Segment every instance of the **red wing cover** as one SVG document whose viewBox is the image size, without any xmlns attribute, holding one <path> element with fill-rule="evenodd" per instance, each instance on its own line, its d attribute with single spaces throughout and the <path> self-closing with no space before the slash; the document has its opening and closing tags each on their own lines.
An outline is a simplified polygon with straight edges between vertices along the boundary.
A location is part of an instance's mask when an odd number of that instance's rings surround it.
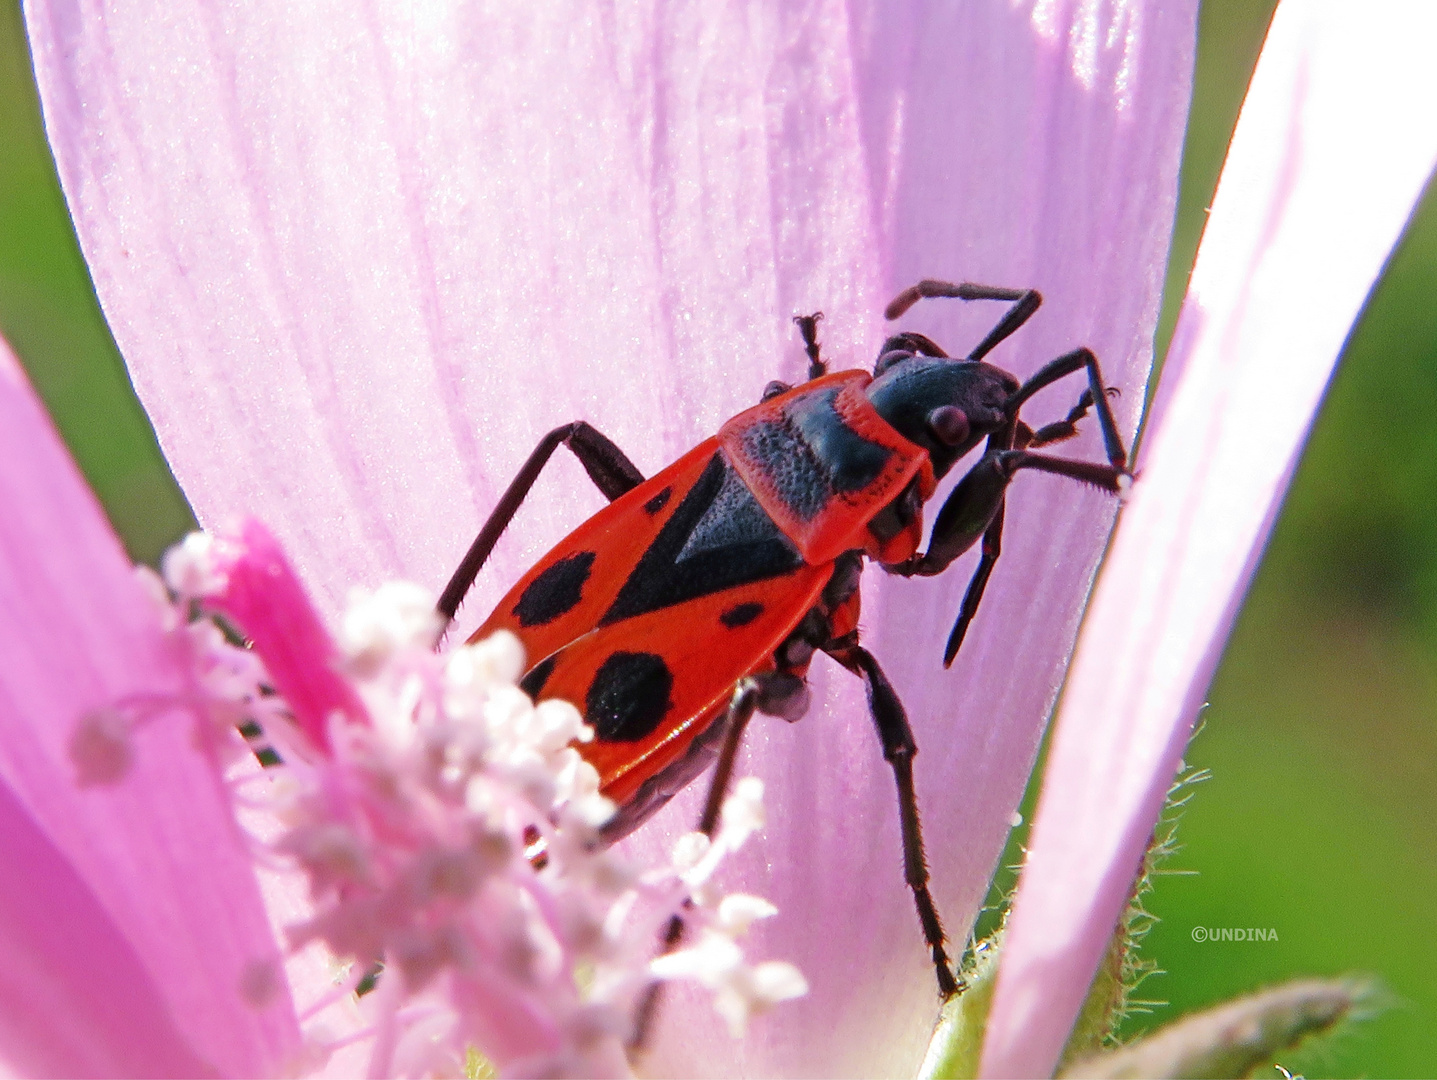
<svg viewBox="0 0 1437 1080">
<path fill-rule="evenodd" d="M 525 646 L 531 667 L 522 684 L 537 697 L 571 700 L 595 728 L 598 738 L 580 749 L 600 772 L 605 794 L 623 804 L 645 779 L 679 757 L 726 704 L 737 680 L 772 665 L 771 654 L 817 599 L 832 572 L 831 564 L 809 565 L 759 505 L 712 438 L 584 523 L 524 576 L 475 635 L 477 639 L 503 627 L 516 633 Z"/>
</svg>

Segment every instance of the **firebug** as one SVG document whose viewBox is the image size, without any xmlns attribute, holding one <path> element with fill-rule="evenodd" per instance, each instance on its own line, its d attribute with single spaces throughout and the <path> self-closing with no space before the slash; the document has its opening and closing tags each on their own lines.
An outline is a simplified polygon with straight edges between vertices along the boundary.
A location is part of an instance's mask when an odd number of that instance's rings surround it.
<svg viewBox="0 0 1437 1080">
<path fill-rule="evenodd" d="M 806 676 L 812 655 L 821 650 L 864 681 L 876 732 L 897 784 L 905 873 L 944 996 L 958 988 L 929 886 L 911 764 L 918 749 L 897 692 L 859 638 L 859 577 L 866 561 L 902 576 L 935 576 L 978 542 L 982 554 L 943 652 L 945 667 L 954 659 L 999 556 L 1006 494 L 1014 475 L 1025 468 L 1053 473 L 1117 493 L 1128 479 L 1126 451 L 1115 424 L 1095 354 L 1080 347 L 1045 364 L 1025 382 L 983 359 L 1031 317 L 1042 302 L 1038 291 L 924 280 L 900 293 L 884 311 L 894 321 L 922 298 L 1001 301 L 1011 305 L 993 328 L 964 358 L 954 358 L 922 333 L 898 332 L 883 344 L 872 374 L 857 369 L 828 373 L 816 336 L 820 314 L 796 317 L 809 362 L 808 380 L 796 386 L 771 382 L 757 404 L 647 481 L 617 446 L 582 420 L 546 434 L 507 489 L 442 594 L 439 610 L 449 620 L 554 450 L 566 444 L 610 503 L 562 541 L 519 580 L 470 640 L 507 628 L 521 639 L 531 664 L 520 685 L 536 698 L 559 698 L 576 703 L 597 736 L 579 749 L 600 773 L 602 791 L 619 805 L 603 836 L 617 840 L 637 827 L 690 781 L 718 762 L 699 828 L 713 832 L 744 727 L 755 710 L 797 721 L 808 705 Z M 1018 418 L 1021 407 L 1039 390 L 1080 371 L 1088 383 L 1066 418 L 1034 430 Z M 1093 463 L 1034 452 L 1073 435 L 1090 410 L 1101 427 L 1107 462 Z M 923 551 L 923 512 L 940 479 L 981 442 L 985 451 L 942 503 Z"/>
</svg>

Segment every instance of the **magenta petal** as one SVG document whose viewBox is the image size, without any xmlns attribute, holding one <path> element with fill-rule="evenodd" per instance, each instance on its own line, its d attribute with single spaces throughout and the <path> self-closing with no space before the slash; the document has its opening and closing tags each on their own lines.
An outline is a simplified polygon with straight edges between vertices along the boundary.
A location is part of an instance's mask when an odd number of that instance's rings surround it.
<svg viewBox="0 0 1437 1080">
<path fill-rule="evenodd" d="M 886 330 L 877 313 L 895 289 L 929 275 L 1043 288 L 1047 306 L 995 359 L 1022 375 L 1079 343 L 1099 351 L 1128 436 L 1137 421 L 1164 271 L 1192 59 L 1195 4 L 1135 5 L 971 3 L 932 13 L 915 5 L 815 2 L 754 8 L 602 9 L 587 16 L 537 5 L 297 6 L 266 0 L 222 10 L 185 2 L 100 9 L 88 0 L 35 0 L 26 9 L 52 146 L 104 307 L 175 470 L 203 521 L 247 511 L 265 518 L 331 614 L 348 586 L 398 574 L 438 588 L 541 433 L 572 418 L 590 419 L 651 474 L 754 400 L 769 378 L 799 378 L 804 366 L 791 315 L 824 309 L 823 344 L 836 367 L 870 364 Z M 794 727 L 760 724 L 742 768 L 768 777 L 771 825 L 735 882 L 779 901 L 755 951 L 796 959 L 815 988 L 734 1047 L 706 1004 L 691 1005 L 656 1061 L 673 1072 L 894 1074 L 916 1066 L 934 1011 L 934 989 L 900 871 L 892 785 L 855 682 L 819 661 L 813 715 Z M 1015 488 L 1006 553 L 971 641 L 950 673 L 938 661 L 972 561 L 935 583 L 869 582 L 865 628 L 911 709 L 938 901 L 960 941 L 986 888 L 1039 740 L 1114 511 L 1108 498 L 1047 477 L 1023 477 Z M 561 454 L 487 567 L 460 623 L 473 626 L 529 562 L 603 501 Z M 992 305 L 933 305 L 908 321 L 960 351 L 998 317 Z M 637 843 L 656 853 L 695 811 L 683 800 Z M 1077 386 L 1034 402 L 1034 418 L 1061 417 Z M 1101 453 L 1092 430 L 1071 451 Z"/>
<path fill-rule="evenodd" d="M 337 711 L 358 722 L 367 714 L 351 682 L 339 672 L 339 652 L 277 541 L 261 523 L 250 517 L 233 534 L 221 534 L 217 568 L 226 578 L 225 588 L 207 602 L 234 620 L 263 661 L 276 689 L 290 707 L 299 726 L 316 747 L 328 750 L 328 720 Z"/>
<path fill-rule="evenodd" d="M 112 922 L 106 910 L 4 784 L 0 783 L 0 954 L 0 1057 L 14 1073 L 31 1076 L 204 1076 L 214 1069 L 198 1057 L 178 1029 L 161 992 L 142 960 Z"/>
<path fill-rule="evenodd" d="M 80 717 L 130 695 L 175 694 L 183 675 L 162 634 L 154 607 L 8 351 L 0 347 L 0 507 L 0 672 L 0 782 L 76 879 L 75 890 L 62 881 L 53 886 L 73 897 L 82 885 L 124 936 L 130 951 L 122 955 L 96 927 L 96 946 L 126 965 L 136 958 L 191 1047 L 165 1049 L 156 1032 L 156 1066 L 194 1056 L 219 1072 L 235 1075 L 274 1075 L 299 1051 L 299 1030 L 283 987 L 263 1008 L 246 1004 L 239 987 L 252 963 L 278 965 L 276 945 L 260 899 L 249 853 L 234 823 L 213 764 L 194 746 L 192 718 L 175 709 L 152 720 L 137 734 L 134 768 L 117 785 L 79 789 L 66 747 Z M 86 1008 L 92 991 L 75 986 L 76 1008 Z M 5 946 L 18 956 L 26 946 L 19 942 Z"/>
<path fill-rule="evenodd" d="M 1091 606 L 1058 721 L 1023 881 L 1007 935 L 982 1063 L 985 1076 L 1049 1076 L 1116 921 L 1342 342 L 1437 159 L 1437 72 L 1427 54 L 1437 18 L 1417 9 L 1286 3 L 1277 12 L 1240 119 L 1184 307 L 1172 367 L 1164 376 L 1162 415 Z"/>
</svg>

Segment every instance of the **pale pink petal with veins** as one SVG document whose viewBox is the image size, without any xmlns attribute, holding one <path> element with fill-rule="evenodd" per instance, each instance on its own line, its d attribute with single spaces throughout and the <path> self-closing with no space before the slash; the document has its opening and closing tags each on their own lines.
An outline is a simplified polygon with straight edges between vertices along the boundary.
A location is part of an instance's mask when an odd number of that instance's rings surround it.
<svg viewBox="0 0 1437 1080">
<path fill-rule="evenodd" d="M 1437 19 L 1411 6 L 1289 2 L 1278 10 L 1245 103 L 1203 241 L 1158 402 L 1157 425 L 1087 618 L 1056 730 L 1024 877 L 1007 935 L 982 1063 L 985 1076 L 1049 1076 L 1123 905 L 1227 636 L 1344 339 L 1437 160 L 1437 72 L 1426 53 Z"/>
<path fill-rule="evenodd" d="M 825 0 L 750 9 L 621 4 L 581 14 L 508 4 L 429 4 L 406 8 L 260 2 L 222 10 L 195 3 L 105 5 L 97 0 L 33 0 L 26 11 L 53 149 L 103 306 L 179 479 L 205 523 L 246 511 L 269 523 L 331 615 L 348 587 L 403 576 L 437 589 L 540 434 L 575 417 L 593 421 L 651 474 L 755 399 L 769 378 L 800 378 L 803 357 L 789 317 L 822 308 L 824 349 L 837 367 L 869 365 L 886 330 L 878 315 L 890 293 L 924 275 L 1043 289 L 1046 307 L 994 360 L 1022 375 L 1080 343 L 1102 356 L 1124 434 L 1131 436 L 1140 408 L 1165 263 L 1191 72 L 1196 4 L 972 3 L 954 9 Z M 704 1004 L 676 1000 L 655 1067 L 676 1072 L 898 1074 L 919 1061 L 937 1000 L 900 867 L 892 784 L 855 681 L 818 662 L 813 713 L 796 726 L 759 724 L 741 767 L 770 781 L 768 836 L 737 859 L 734 884 L 776 900 L 781 912 L 755 931 L 760 952 L 794 959 L 813 988 L 735 1046 Z M 936 583 L 869 579 L 865 628 L 912 713 L 937 900 L 960 940 L 980 903 L 1028 774 L 1114 511 L 1110 498 L 1048 476 L 1015 483 L 1005 554 L 969 643 L 950 673 L 939 662 L 972 557 Z M 560 457 L 517 519 L 460 619 L 471 627 L 527 565 L 602 502 L 572 461 Z M 999 316 L 993 306 L 928 303 L 907 321 L 961 355 Z M 696 814 L 689 797 L 633 842 L 661 850 Z M 1056 420 L 1074 403 L 1078 385 L 1042 394 L 1030 416 Z M 1102 454 L 1092 429 L 1066 448 L 1085 458 Z"/>
</svg>

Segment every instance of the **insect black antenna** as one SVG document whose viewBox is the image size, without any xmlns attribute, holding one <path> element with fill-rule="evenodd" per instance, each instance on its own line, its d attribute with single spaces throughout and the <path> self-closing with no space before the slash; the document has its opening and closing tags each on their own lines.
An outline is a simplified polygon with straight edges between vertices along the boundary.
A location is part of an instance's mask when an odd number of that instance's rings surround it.
<svg viewBox="0 0 1437 1080">
<path fill-rule="evenodd" d="M 1019 329 L 1037 311 L 1043 300 L 1038 290 L 1001 288 L 972 283 L 955 284 L 931 279 L 925 279 L 899 293 L 888 305 L 884 313 L 886 320 L 897 320 L 921 299 L 934 298 L 954 298 L 964 300 L 996 300 L 1013 304 L 1002 318 L 968 356 L 968 360 L 980 360 L 999 344 Z"/>
</svg>

